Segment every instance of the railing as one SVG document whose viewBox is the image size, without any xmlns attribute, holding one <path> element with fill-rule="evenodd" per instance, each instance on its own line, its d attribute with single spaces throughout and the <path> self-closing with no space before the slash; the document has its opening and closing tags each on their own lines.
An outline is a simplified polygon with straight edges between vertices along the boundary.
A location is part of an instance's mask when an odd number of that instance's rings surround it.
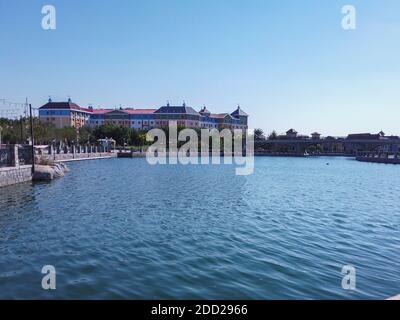
<svg viewBox="0 0 400 320">
<path fill-rule="evenodd" d="M 107 148 L 102 146 L 87 146 L 85 145 L 81 146 L 77 145 L 75 146 L 62 146 L 64 147 L 56 146 L 57 147 L 49 146 L 46 151 L 42 151 L 42 154 L 76 154 L 85 153 L 83 154 L 92 153 L 106 153 L 111 152 L 111 148 Z"/>
<path fill-rule="evenodd" d="M 374 158 L 381 159 L 379 158 L 386 159 L 400 159 L 400 152 L 360 152 L 356 155 L 359 157 L 368 158 Z"/>
</svg>

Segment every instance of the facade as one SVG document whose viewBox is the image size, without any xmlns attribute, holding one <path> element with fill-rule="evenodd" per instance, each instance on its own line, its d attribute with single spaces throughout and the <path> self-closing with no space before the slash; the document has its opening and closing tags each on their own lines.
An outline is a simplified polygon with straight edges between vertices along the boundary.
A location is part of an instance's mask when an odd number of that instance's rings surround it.
<svg viewBox="0 0 400 320">
<path fill-rule="evenodd" d="M 50 99 L 48 103 L 39 108 L 39 117 L 41 122 L 54 124 L 57 128 L 70 127 L 74 127 L 78 128 L 86 125 L 94 127 L 109 124 L 125 126 L 133 128 L 137 130 L 148 130 L 154 128 L 160 128 L 167 127 L 171 121 L 176 121 L 179 126 L 202 129 L 206 128 L 210 129 L 214 128 L 219 129 L 229 128 L 246 130 L 248 127 L 248 115 L 238 106 L 236 110 L 230 114 L 229 113 L 213 114 L 204 107 L 198 112 L 184 103 L 182 106 L 172 106 L 168 104 L 157 109 L 136 109 L 132 108 L 108 109 L 103 109 L 83 108 L 72 102 L 52 102 Z"/>
<path fill-rule="evenodd" d="M 89 122 L 92 110 L 88 108 L 83 108 L 74 103 L 72 103 L 70 99 L 66 102 L 52 102 L 50 98 L 49 102 L 40 108 L 39 109 L 39 118 L 41 122 L 48 123 L 52 123 L 55 127 L 59 128 L 68 127 L 76 127 L 78 128 L 84 126 Z"/>
</svg>

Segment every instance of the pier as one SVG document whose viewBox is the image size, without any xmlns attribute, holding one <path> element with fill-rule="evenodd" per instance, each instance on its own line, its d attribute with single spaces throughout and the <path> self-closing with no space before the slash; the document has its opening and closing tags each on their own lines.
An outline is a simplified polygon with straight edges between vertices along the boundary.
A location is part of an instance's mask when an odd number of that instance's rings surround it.
<svg viewBox="0 0 400 320">
<path fill-rule="evenodd" d="M 142 150 L 137 150 L 123 149 L 119 149 L 116 154 L 118 158 L 141 158 L 146 157 L 146 152 Z"/>
<path fill-rule="evenodd" d="M 368 152 L 366 153 L 362 153 L 357 156 L 356 155 L 356 160 L 362 162 L 378 163 L 387 164 L 400 164 L 400 154 L 398 153 L 372 153 Z"/>
<path fill-rule="evenodd" d="M 100 146 L 73 146 L 55 147 L 46 145 L 34 147 L 34 152 L 32 155 L 32 146 L 28 145 L 1 145 L 0 150 L 0 187 L 10 186 L 19 183 L 31 181 L 33 177 L 34 169 L 34 165 L 57 165 L 57 163 L 76 161 L 103 159 L 107 159 L 117 157 L 117 152 L 108 147 Z M 33 158 L 34 153 L 34 162 Z"/>
</svg>

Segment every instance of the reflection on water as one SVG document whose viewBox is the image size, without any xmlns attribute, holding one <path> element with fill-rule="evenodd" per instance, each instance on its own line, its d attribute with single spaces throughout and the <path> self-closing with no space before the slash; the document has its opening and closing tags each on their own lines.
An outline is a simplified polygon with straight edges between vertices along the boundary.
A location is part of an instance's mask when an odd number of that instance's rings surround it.
<svg viewBox="0 0 400 320">
<path fill-rule="evenodd" d="M 400 167 L 360 163 L 347 159 L 329 159 L 330 166 L 326 166 L 327 159 L 257 158 L 253 176 L 235 176 L 234 166 L 149 166 L 144 159 L 114 159 L 70 164 L 71 170 L 65 178 L 44 184 L 24 184 L 0 189 L 0 298 L 152 298 L 307 299 L 355 299 L 385 298 L 400 293 L 400 205 L 398 199 L 400 188 Z M 357 292 L 348 292 L 341 288 L 341 268 L 349 263 L 357 267 Z M 57 290 L 48 292 L 41 289 L 41 268 L 49 263 L 57 269 Z"/>
</svg>

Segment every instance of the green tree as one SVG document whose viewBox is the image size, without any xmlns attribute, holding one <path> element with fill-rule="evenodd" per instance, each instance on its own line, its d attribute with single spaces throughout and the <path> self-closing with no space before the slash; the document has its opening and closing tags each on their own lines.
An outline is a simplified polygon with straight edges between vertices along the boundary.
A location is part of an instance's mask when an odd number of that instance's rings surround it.
<svg viewBox="0 0 400 320">
<path fill-rule="evenodd" d="M 275 130 L 273 130 L 268 137 L 269 140 L 276 140 L 278 136 Z"/>
<path fill-rule="evenodd" d="M 265 139 L 263 130 L 259 128 L 257 129 L 255 129 L 254 132 L 254 138 L 257 140 Z"/>
</svg>

